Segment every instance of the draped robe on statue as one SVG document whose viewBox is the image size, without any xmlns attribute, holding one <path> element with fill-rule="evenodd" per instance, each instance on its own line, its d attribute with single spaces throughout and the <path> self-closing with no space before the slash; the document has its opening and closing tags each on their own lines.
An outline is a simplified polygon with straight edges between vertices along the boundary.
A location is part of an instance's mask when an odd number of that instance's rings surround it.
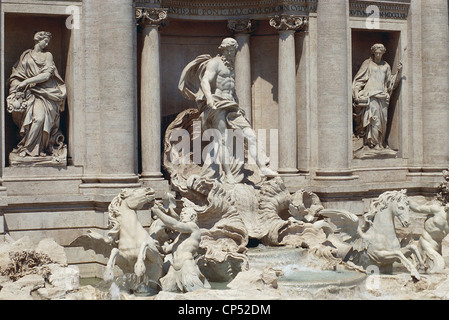
<svg viewBox="0 0 449 320">
<path fill-rule="evenodd" d="M 397 75 L 392 75 L 390 66 L 387 62 L 383 61 L 379 64 L 375 63 L 371 58 L 365 60 L 355 77 L 353 83 L 353 90 L 355 99 L 359 97 L 367 98 L 366 106 L 362 110 L 360 116 L 360 125 L 356 130 L 356 135 L 363 137 L 364 141 L 364 145 L 371 147 L 377 147 L 382 148 L 386 147 L 385 142 L 387 128 L 389 100 L 393 90 L 397 85 Z M 356 92 L 359 92 L 356 98 Z"/>
<path fill-rule="evenodd" d="M 59 130 L 60 114 L 63 111 L 66 97 L 66 88 L 64 82 L 58 73 L 54 63 L 48 64 L 45 60 L 41 60 L 34 56 L 31 49 L 24 52 L 17 63 L 13 67 L 11 76 L 9 80 L 10 88 L 7 100 L 8 110 L 12 114 L 14 123 L 19 127 L 21 140 L 16 149 L 12 152 L 35 157 L 44 154 L 51 155 L 55 144 L 62 143 L 63 138 L 62 134 Z M 27 85 L 23 91 L 18 90 L 17 86 L 23 81 L 34 77 L 43 73 L 48 73 L 52 76 L 47 81 L 33 85 Z"/>
<path fill-rule="evenodd" d="M 185 67 L 180 77 L 178 89 L 185 98 L 196 102 L 197 110 L 188 109 L 180 113 L 176 119 L 169 128 L 171 130 L 178 128 L 191 130 L 193 121 L 200 121 L 201 125 L 201 132 L 192 133 L 193 138 L 209 129 L 217 129 L 219 120 L 224 118 L 227 129 L 238 129 L 236 132 L 242 131 L 247 128 L 252 128 L 245 116 L 244 111 L 240 109 L 233 96 L 229 95 L 220 96 L 216 94 L 212 94 L 215 104 L 215 109 L 208 108 L 205 96 L 201 88 L 201 82 L 205 72 L 207 64 L 213 57 L 207 54 L 204 54 L 197 57 Z M 213 163 L 203 164 L 201 168 L 201 175 L 205 177 L 223 180 L 225 174 L 218 162 L 213 160 Z M 231 155 L 230 164 L 230 168 L 236 181 L 239 182 L 243 180 L 243 159 L 237 159 Z M 171 144 L 167 139 L 166 143 Z"/>
<path fill-rule="evenodd" d="M 181 75 L 178 88 L 185 98 L 196 101 L 198 109 L 201 114 L 202 125 L 204 130 L 216 128 L 217 120 L 223 116 L 226 120 L 229 129 L 243 129 L 251 126 L 245 118 L 244 112 L 239 107 L 233 96 L 220 96 L 213 94 L 216 109 L 211 109 L 207 107 L 207 103 L 203 92 L 201 88 L 201 83 L 207 64 L 212 58 L 209 54 L 204 55 L 200 55 L 185 67 Z"/>
</svg>

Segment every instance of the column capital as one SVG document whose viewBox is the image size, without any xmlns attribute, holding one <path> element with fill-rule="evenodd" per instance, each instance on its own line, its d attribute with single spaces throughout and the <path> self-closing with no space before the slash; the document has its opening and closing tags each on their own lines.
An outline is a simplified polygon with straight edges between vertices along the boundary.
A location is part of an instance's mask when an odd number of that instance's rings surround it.
<svg viewBox="0 0 449 320">
<path fill-rule="evenodd" d="M 147 26 L 147 25 L 155 27 L 163 27 L 167 25 L 168 21 L 168 9 L 160 8 L 136 8 L 136 19 L 138 26 L 139 24 L 143 27 Z"/>
<path fill-rule="evenodd" d="M 308 23 L 308 17 L 304 16 L 288 15 L 279 15 L 281 16 L 276 15 L 276 16 L 270 18 L 270 22 L 269 20 L 270 25 L 279 31 L 299 31 L 303 30 L 307 27 Z"/>
<path fill-rule="evenodd" d="M 248 34 L 254 32 L 257 24 L 255 20 L 251 19 L 232 19 L 228 20 L 228 27 L 233 33 L 242 34 Z"/>
</svg>

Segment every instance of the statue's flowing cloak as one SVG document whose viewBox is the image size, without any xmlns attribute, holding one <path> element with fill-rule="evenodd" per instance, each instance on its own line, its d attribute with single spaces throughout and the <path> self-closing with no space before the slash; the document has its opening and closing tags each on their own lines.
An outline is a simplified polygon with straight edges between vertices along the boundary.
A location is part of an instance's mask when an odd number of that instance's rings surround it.
<svg viewBox="0 0 449 320">
<path fill-rule="evenodd" d="M 377 145 L 382 145 L 384 141 L 387 127 L 389 98 L 396 84 L 396 75 L 392 76 L 391 73 L 391 68 L 385 61 L 382 65 L 378 65 L 370 58 L 365 60 L 355 77 L 353 83 L 354 99 L 355 97 L 355 92 L 359 92 L 363 95 L 368 98 L 367 106 L 363 108 L 359 114 L 363 130 L 363 132 L 356 132 L 356 134 L 365 136 L 365 141 L 370 140 Z M 385 78 L 372 80 L 374 68 L 384 68 Z M 375 87 L 375 89 L 367 88 L 367 84 L 374 82 L 375 81 L 379 81 Z"/>
<path fill-rule="evenodd" d="M 20 129 L 20 134 L 22 138 L 18 146 L 19 148 L 18 152 L 24 151 L 31 156 L 38 156 L 40 152 L 47 148 L 50 142 L 55 142 L 58 138 L 59 120 L 60 114 L 64 109 L 65 101 L 67 93 L 65 84 L 58 72 L 54 63 L 49 64 L 44 60 L 40 60 L 34 56 L 30 48 L 23 53 L 12 69 L 12 73 L 9 80 L 9 95 L 7 100 L 8 108 L 13 115 L 13 119 Z M 27 107 L 21 112 L 17 112 L 13 106 L 18 94 L 17 86 L 23 81 L 34 77 L 43 73 L 48 73 L 51 75 L 49 80 L 26 87 L 24 92 L 27 100 L 22 103 Z M 41 126 L 34 125 L 38 105 L 45 114 Z"/>
<path fill-rule="evenodd" d="M 172 183 L 181 185 L 185 183 L 191 174 L 197 174 L 212 179 L 224 180 L 225 174 L 220 164 L 215 161 L 206 165 L 203 155 L 203 151 L 205 147 L 210 147 L 209 143 L 201 142 L 200 160 L 194 159 L 193 149 L 190 153 L 189 163 L 178 163 L 186 155 L 180 155 L 175 147 L 176 141 L 171 141 L 171 135 L 180 129 L 189 131 L 192 147 L 199 138 L 200 142 L 204 131 L 210 129 L 216 129 L 219 119 L 225 119 L 228 129 L 243 129 L 251 126 L 245 118 L 242 110 L 234 100 L 225 99 L 214 94 L 215 105 L 216 109 L 208 108 L 205 96 L 201 88 L 201 82 L 208 64 L 214 58 L 207 54 L 197 57 L 184 68 L 181 74 L 178 87 L 179 92 L 187 99 L 196 102 L 196 108 L 187 109 L 180 113 L 167 129 L 165 136 L 164 155 L 164 167 L 170 172 Z M 236 181 L 241 181 L 243 178 L 242 171 L 244 163 L 242 158 L 236 158 L 231 155 L 230 164 L 230 168 Z M 201 130 L 194 130 L 196 120 L 201 124 Z M 243 137 L 238 136 L 239 139 L 243 140 Z"/>
<path fill-rule="evenodd" d="M 196 101 L 202 124 L 204 130 L 211 129 L 215 129 L 219 119 L 224 118 L 226 119 L 227 127 L 230 129 L 243 129 L 251 126 L 244 116 L 244 111 L 240 109 L 235 100 L 230 100 L 217 95 L 213 94 L 216 109 L 212 109 L 208 108 L 204 94 L 201 88 L 201 82 L 208 63 L 213 57 L 207 54 L 197 57 L 185 67 L 181 74 L 178 89 L 186 99 Z"/>
</svg>

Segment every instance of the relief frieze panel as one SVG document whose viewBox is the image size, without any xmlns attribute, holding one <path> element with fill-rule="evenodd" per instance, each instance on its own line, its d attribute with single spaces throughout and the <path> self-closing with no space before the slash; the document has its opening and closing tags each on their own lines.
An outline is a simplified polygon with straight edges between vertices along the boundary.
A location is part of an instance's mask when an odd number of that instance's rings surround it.
<svg viewBox="0 0 449 320">
<path fill-rule="evenodd" d="M 180 0 L 137 0 L 138 6 L 162 6 L 168 9 L 168 13 L 173 15 L 206 17 L 207 16 L 215 18 L 220 17 L 243 16 L 251 15 L 268 16 L 276 14 L 304 14 L 316 12 L 319 0 L 247 0 L 243 1 L 229 0 L 214 1 L 208 0 L 195 0 L 187 2 Z M 408 12 L 411 0 L 393 0 L 389 1 L 381 0 L 349 0 L 349 15 L 353 17 L 368 17 L 375 12 L 367 10 L 368 7 L 373 6 L 377 7 L 379 18 L 386 19 L 393 19 L 406 20 L 408 16 Z"/>
<path fill-rule="evenodd" d="M 318 0 L 286 0 L 282 1 L 276 0 L 254 0 L 238 1 L 234 0 L 228 1 L 189 1 L 189 2 L 177 0 L 137 0 L 137 6 L 162 6 L 168 9 L 168 13 L 174 15 L 207 17 L 206 16 L 214 18 L 221 17 L 228 18 L 226 17 L 253 15 L 264 16 L 270 16 L 275 14 L 292 13 L 305 13 L 316 12 Z"/>
<path fill-rule="evenodd" d="M 368 17 L 374 15 L 382 19 L 391 19 L 406 20 L 408 17 L 408 13 L 410 5 L 410 0 L 402 0 L 384 1 L 376 0 L 378 1 L 364 0 L 350 0 L 349 7 L 349 15 L 352 17 Z"/>
</svg>

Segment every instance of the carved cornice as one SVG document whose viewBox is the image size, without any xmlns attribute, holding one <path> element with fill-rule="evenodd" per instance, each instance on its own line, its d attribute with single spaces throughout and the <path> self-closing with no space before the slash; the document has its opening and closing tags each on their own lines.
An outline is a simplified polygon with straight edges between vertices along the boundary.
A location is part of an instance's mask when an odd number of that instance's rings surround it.
<svg viewBox="0 0 449 320">
<path fill-rule="evenodd" d="M 319 0 L 187 0 L 136 0 L 137 7 L 160 7 L 167 8 L 168 14 L 174 17 L 192 19 L 211 20 L 220 18 L 229 19 L 249 18 L 260 19 L 265 19 L 274 15 L 306 15 L 317 12 Z M 409 8 L 412 0 L 334 0 L 337 1 L 349 1 L 349 15 L 352 17 L 368 17 L 371 13 L 366 13 L 366 8 L 371 5 L 379 7 L 379 18 L 384 19 L 392 19 L 407 20 Z"/>
<path fill-rule="evenodd" d="M 237 33 L 251 33 L 255 31 L 256 25 L 256 21 L 252 19 L 230 19 L 232 20 L 228 20 L 228 27 L 232 32 Z"/>
<path fill-rule="evenodd" d="M 220 18 L 231 19 L 248 18 L 263 19 L 275 15 L 287 14 L 296 15 L 307 15 L 312 12 L 316 12 L 319 0 L 187 0 L 136 0 L 137 6 L 144 7 L 162 7 L 167 8 L 169 15 L 175 17 L 182 18 L 207 20 Z"/>
<path fill-rule="evenodd" d="M 161 8 L 136 8 L 136 18 L 137 24 L 140 24 L 142 26 L 146 26 L 148 25 L 156 27 L 162 27 L 166 25 L 168 21 L 167 16 L 168 18 L 168 10 Z"/>
<path fill-rule="evenodd" d="M 349 11 L 350 16 L 355 17 L 367 17 L 371 15 L 373 11 L 367 12 L 367 8 L 370 6 L 375 6 L 379 9 L 378 14 L 379 18 L 386 19 L 407 20 L 411 0 L 387 0 L 389 1 L 381 0 L 350 0 L 349 5 Z"/>
<path fill-rule="evenodd" d="M 286 15 L 282 15 L 280 16 L 275 16 L 270 19 L 270 25 L 279 31 L 288 31 L 286 30 L 299 31 L 304 30 L 308 25 L 308 17 L 302 16 Z"/>
</svg>

